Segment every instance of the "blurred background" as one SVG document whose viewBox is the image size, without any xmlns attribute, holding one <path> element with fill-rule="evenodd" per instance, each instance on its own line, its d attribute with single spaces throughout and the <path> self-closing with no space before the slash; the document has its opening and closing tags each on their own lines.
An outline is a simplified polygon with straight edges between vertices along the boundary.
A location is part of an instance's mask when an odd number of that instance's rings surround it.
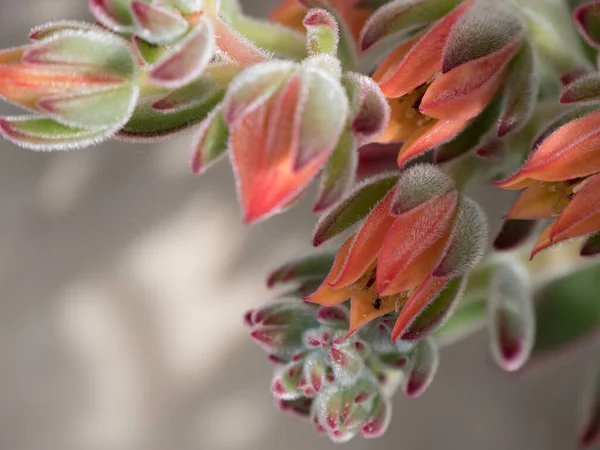
<svg viewBox="0 0 600 450">
<path fill-rule="evenodd" d="M 183 138 L 147 147 L 110 142 L 93 149 L 63 153 L 33 153 L 0 141 L 0 442 L 0 448 L 8 450 L 189 450 L 289 450 L 334 448 L 327 439 L 315 435 L 312 426 L 275 411 L 269 390 L 272 367 L 262 350 L 250 340 L 242 323 L 243 312 L 271 298 L 263 283 L 268 269 L 310 250 L 309 237 L 314 222 L 308 198 L 291 211 L 256 227 L 242 226 L 230 167 L 225 160 L 200 179 L 188 171 L 189 138 Z M 516 376 L 499 372 L 491 362 L 485 332 L 443 351 L 440 371 L 429 391 L 418 401 L 395 397 L 393 421 L 386 436 L 376 441 L 355 440 L 345 446 L 349 449 L 498 449 L 561 450 L 573 448 L 584 363 L 592 351 L 586 348 Z M 91 20 L 85 0 L 0 0 L 0 42 L 4 48 L 25 43 L 29 28 L 44 22 L 66 18 Z M 262 16 L 275 1 L 246 0 L 245 10 Z M 486 203 L 495 205 L 494 216 L 499 217 L 505 206 L 488 197 Z M 17 110 L 2 104 L 0 113 L 13 114 Z"/>
</svg>

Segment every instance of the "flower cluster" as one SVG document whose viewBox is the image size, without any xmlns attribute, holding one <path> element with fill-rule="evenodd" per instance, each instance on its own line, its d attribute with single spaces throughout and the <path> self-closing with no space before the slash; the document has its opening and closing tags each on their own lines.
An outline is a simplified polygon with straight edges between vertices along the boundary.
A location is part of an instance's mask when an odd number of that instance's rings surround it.
<svg viewBox="0 0 600 450">
<path fill-rule="evenodd" d="M 487 323 L 494 360 L 505 370 L 519 370 L 535 352 L 544 326 L 539 320 L 533 290 L 548 281 L 538 272 L 557 267 L 557 259 L 538 265 L 525 265 L 522 250 L 538 220 L 553 220 L 533 246 L 531 255 L 560 242 L 585 236 L 586 242 L 577 255 L 600 255 L 600 76 L 597 69 L 600 44 L 600 1 L 580 2 L 552 0 L 282 0 L 265 21 L 246 16 L 237 0 L 88 0 L 95 22 L 55 21 L 31 30 L 29 45 L 0 51 L 0 97 L 28 111 L 28 115 L 0 118 L 0 134 L 17 145 L 34 150 L 80 149 L 111 138 L 138 143 L 151 142 L 189 131 L 195 132 L 190 157 L 191 172 L 201 174 L 226 155 L 232 165 L 244 223 L 256 223 L 291 207 L 316 179 L 318 186 L 312 213 L 319 215 L 312 240 L 315 247 L 345 233 L 345 239 L 334 258 L 311 257 L 285 265 L 270 276 L 268 285 L 300 281 L 289 294 L 294 300 L 276 302 L 250 312 L 246 317 L 252 335 L 278 367 L 271 389 L 281 408 L 308 417 L 334 441 L 380 436 L 389 424 L 391 395 L 401 384 L 408 396 L 417 396 L 428 386 L 437 365 L 437 344 Z M 482 209 L 464 193 L 475 181 L 521 192 L 490 252 L 488 248 L 488 220 Z M 600 421 L 591 418 L 584 433 L 586 446 L 599 434 Z M 572 270 L 581 264 L 568 258 Z"/>
</svg>

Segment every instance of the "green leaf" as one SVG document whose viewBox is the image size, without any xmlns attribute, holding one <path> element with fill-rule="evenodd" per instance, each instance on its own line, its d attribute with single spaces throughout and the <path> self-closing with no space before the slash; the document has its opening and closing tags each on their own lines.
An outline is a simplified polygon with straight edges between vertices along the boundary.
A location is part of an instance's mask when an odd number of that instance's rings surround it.
<svg viewBox="0 0 600 450">
<path fill-rule="evenodd" d="M 32 150 L 44 151 L 57 150 L 66 150 L 90 146 L 98 143 L 104 140 L 114 133 L 114 130 L 87 130 L 79 128 L 73 128 L 57 122 L 51 119 L 45 118 L 26 116 L 19 117 L 10 117 L 0 118 L 0 134 L 13 143 L 19 146 Z"/>
<path fill-rule="evenodd" d="M 598 293 L 600 289 L 600 265 L 593 265 L 584 269 L 553 282 L 541 290 L 536 296 L 536 308 L 537 326 L 533 356 L 538 357 L 553 351 L 562 350 L 581 341 L 600 330 L 600 301 L 598 301 Z"/>
<path fill-rule="evenodd" d="M 220 89 L 204 102 L 189 109 L 177 110 L 167 113 L 159 112 L 152 108 L 151 104 L 147 103 L 138 105 L 129 121 L 124 126 L 121 131 L 116 136 L 123 140 L 139 142 L 152 142 L 158 140 L 167 138 L 173 135 L 184 131 L 198 124 L 204 120 L 217 104 L 222 101 L 225 91 Z"/>
<path fill-rule="evenodd" d="M 592 101 L 600 99 L 600 73 L 593 73 L 588 75 L 578 78 L 573 81 L 566 86 L 561 93 L 560 102 L 566 104 L 588 101 Z"/>
<path fill-rule="evenodd" d="M 313 245 L 318 246 L 337 235 L 366 217 L 375 206 L 385 195 L 389 193 L 398 180 L 398 174 L 383 174 L 365 180 L 358 185 L 342 202 L 335 206 L 332 210 L 321 216 L 313 233 Z"/>
<path fill-rule="evenodd" d="M 217 107 L 203 122 L 200 126 L 197 138 L 195 140 L 192 155 L 190 161 L 192 172 L 198 174 L 202 173 L 225 154 L 228 148 L 229 128 L 225 122 L 220 108 Z"/>
<path fill-rule="evenodd" d="M 307 256 L 285 264 L 272 272 L 268 277 L 267 282 L 267 287 L 272 287 L 278 284 L 307 280 L 308 279 L 324 279 L 327 275 L 333 264 L 335 255 L 328 253 Z"/>
</svg>

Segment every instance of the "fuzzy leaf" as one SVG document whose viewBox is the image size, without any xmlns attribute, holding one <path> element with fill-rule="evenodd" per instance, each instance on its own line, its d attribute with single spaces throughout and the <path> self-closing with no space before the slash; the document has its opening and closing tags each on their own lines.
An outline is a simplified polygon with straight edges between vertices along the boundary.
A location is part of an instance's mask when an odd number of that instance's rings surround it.
<svg viewBox="0 0 600 450">
<path fill-rule="evenodd" d="M 362 30 L 359 42 L 359 47 L 363 51 L 368 49 L 385 38 L 394 35 L 399 40 L 412 33 L 418 31 L 449 12 L 460 3 L 460 0 L 394 0 L 377 9 L 369 19 Z"/>
<path fill-rule="evenodd" d="M 213 56 L 215 49 L 215 40 L 214 31 L 211 23 L 207 19 L 201 18 L 194 28 L 179 42 L 171 48 L 169 52 L 155 63 L 149 71 L 149 77 L 151 81 L 158 85 L 174 89 L 181 87 L 189 83 L 199 76 L 205 70 Z"/>
<path fill-rule="evenodd" d="M 163 0 L 163 2 L 176 8 L 184 13 L 189 14 L 196 13 L 202 11 L 203 0 Z"/>
<path fill-rule="evenodd" d="M 130 7 L 130 0 L 89 0 L 89 9 L 98 21 L 103 25 L 117 32 L 127 32 L 132 30 L 133 20 Z"/>
<path fill-rule="evenodd" d="M 302 391 L 299 385 L 300 380 L 303 374 L 303 367 L 304 361 L 300 362 L 292 362 L 280 368 L 275 374 L 271 386 L 271 392 L 276 398 L 286 400 L 294 400 L 303 397 Z"/>
<path fill-rule="evenodd" d="M 313 207 L 313 212 L 318 213 L 325 211 L 340 201 L 352 186 L 354 183 L 358 157 L 355 138 L 347 131 L 342 134 L 337 146 L 329 158 L 323 170 L 316 202 Z"/>
<path fill-rule="evenodd" d="M 164 97 L 152 103 L 152 108 L 159 111 L 170 112 L 175 112 L 179 110 L 187 109 L 204 103 L 207 99 L 214 95 L 216 91 L 223 89 L 211 76 L 206 74 L 189 84 L 171 92 Z"/>
<path fill-rule="evenodd" d="M 188 22 L 181 15 L 178 11 L 170 8 L 149 3 L 139 0 L 135 0 L 131 2 L 131 10 L 137 27 L 136 34 L 145 40 L 153 44 L 160 45 L 164 45 L 171 44 L 184 35 L 188 29 Z"/>
<path fill-rule="evenodd" d="M 502 228 L 496 237 L 493 244 L 494 249 L 500 251 L 510 251 L 523 244 L 529 240 L 536 228 L 537 222 L 534 220 L 521 220 L 509 219 L 504 222 Z"/>
<path fill-rule="evenodd" d="M 376 438 L 381 436 L 386 432 L 391 420 L 391 409 L 392 409 L 390 401 L 380 394 L 375 399 L 370 412 L 369 419 L 361 426 L 361 433 L 364 438 Z"/>
<path fill-rule="evenodd" d="M 230 125 L 236 122 L 261 106 L 270 98 L 287 82 L 295 67 L 293 63 L 277 61 L 273 61 L 254 66 L 245 70 L 233 80 L 228 89 L 224 104 L 224 114 L 226 122 Z"/>
<path fill-rule="evenodd" d="M 306 43 L 309 54 L 313 55 L 323 53 L 329 54 L 335 56 L 337 52 L 339 41 L 339 30 L 335 17 L 325 10 L 320 8 L 310 9 L 302 22 L 306 29 Z"/>
<path fill-rule="evenodd" d="M 405 341 L 415 341 L 423 339 L 439 329 L 453 313 L 463 294 L 466 283 L 464 277 L 457 277 L 449 282 L 439 295 L 413 320 L 404 333 L 400 336 L 400 340 Z"/>
<path fill-rule="evenodd" d="M 573 17 L 578 28 L 581 34 L 590 45 L 600 49 L 600 3 L 597 1 L 590 1 L 575 9 L 573 13 Z"/>
<path fill-rule="evenodd" d="M 188 109 L 181 110 L 177 110 L 173 112 L 158 112 L 148 103 L 138 105 L 130 119 L 116 136 L 122 140 L 138 142 L 153 142 L 157 140 L 164 139 L 187 130 L 203 121 L 208 115 L 221 101 L 224 95 L 224 89 L 216 92 L 203 103 Z"/>
<path fill-rule="evenodd" d="M 351 72 L 347 72 L 343 77 L 342 82 L 350 99 L 350 113 L 351 129 L 354 135 L 358 140 L 359 146 L 375 140 L 385 129 L 389 120 L 391 111 L 389 106 L 378 85 L 374 82 L 372 78 L 359 74 Z"/>
<path fill-rule="evenodd" d="M 65 31 L 84 31 L 98 29 L 96 26 L 88 23 L 71 20 L 63 20 L 61 21 L 50 22 L 36 27 L 31 30 L 28 36 L 30 40 L 43 40 L 57 33 L 61 33 Z"/>
<path fill-rule="evenodd" d="M 203 121 L 199 128 L 197 136 L 194 142 L 193 149 L 190 160 L 190 165 L 193 173 L 198 174 L 202 173 L 219 159 L 224 156 L 228 148 L 229 130 L 224 120 L 220 107 L 216 107 L 204 121 Z"/>
<path fill-rule="evenodd" d="M 169 49 L 165 46 L 161 46 L 149 43 L 139 37 L 135 35 L 132 38 L 132 45 L 134 50 L 144 63 L 150 65 L 154 64 L 167 53 Z"/>
<path fill-rule="evenodd" d="M 333 306 L 321 306 L 318 310 L 316 316 L 317 321 L 322 324 L 328 326 L 347 329 L 348 327 L 350 316 L 349 318 L 349 313 L 346 307 L 339 305 Z"/>
<path fill-rule="evenodd" d="M 488 226 L 485 214 L 479 205 L 468 197 L 462 197 L 457 209 L 457 215 L 455 220 L 453 234 L 448 248 L 442 260 L 433 273 L 434 276 L 444 278 L 451 278 L 468 274 L 473 268 L 477 266 L 482 259 L 487 248 L 488 236 Z"/>
<path fill-rule="evenodd" d="M 32 150 L 66 150 L 87 147 L 101 142 L 114 133 L 114 130 L 88 130 L 69 127 L 51 119 L 27 116 L 9 117 L 0 118 L 0 134 L 13 143 L 19 146 Z"/>
<path fill-rule="evenodd" d="M 578 102 L 593 101 L 600 99 L 600 73 L 593 73 L 579 78 L 577 78 L 570 83 L 566 85 L 561 94 L 560 102 L 564 104 L 569 104 Z"/>
<path fill-rule="evenodd" d="M 499 138 L 509 134 L 518 131 L 524 127 L 532 115 L 537 98 L 539 89 L 539 80 L 537 76 L 533 51 L 531 45 L 525 41 L 510 63 L 502 101 L 502 110 L 499 121 L 497 134 Z"/>
<path fill-rule="evenodd" d="M 391 213 L 397 215 L 403 214 L 433 198 L 444 195 L 455 189 L 454 181 L 450 176 L 437 167 L 430 164 L 419 164 L 409 168 L 402 173 L 395 188 Z"/>
<path fill-rule="evenodd" d="M 444 74 L 458 67 L 478 59 L 497 53 L 501 53 L 503 49 L 514 46 L 515 42 L 519 42 L 523 38 L 525 30 L 524 25 L 519 15 L 512 5 L 504 2 L 497 2 L 493 0 L 476 0 L 474 4 L 458 21 L 449 34 L 444 52 L 442 70 Z"/>
<path fill-rule="evenodd" d="M 498 267 L 491 284 L 489 302 L 489 324 L 492 354 L 497 364 L 506 371 L 515 371 L 521 368 L 530 356 L 534 344 L 535 328 L 535 319 L 530 281 L 526 270 L 514 262 Z"/>
<path fill-rule="evenodd" d="M 366 217 L 375 206 L 392 188 L 398 179 L 397 175 L 382 174 L 378 176 L 365 180 L 355 187 L 355 189 L 339 204 L 330 211 L 320 217 L 313 233 L 313 245 L 318 246 L 337 235 Z"/>
<path fill-rule="evenodd" d="M 439 354 L 436 346 L 431 339 L 427 339 L 418 343 L 411 357 L 412 360 L 410 369 L 404 382 L 404 391 L 407 396 L 412 397 L 419 397 L 425 392 L 433 380 L 439 364 Z"/>
<path fill-rule="evenodd" d="M 287 263 L 270 273 L 267 279 L 267 286 L 272 287 L 278 284 L 304 280 L 307 279 L 324 279 L 331 268 L 333 264 L 334 258 L 333 254 L 324 253 L 309 256 Z"/>
</svg>

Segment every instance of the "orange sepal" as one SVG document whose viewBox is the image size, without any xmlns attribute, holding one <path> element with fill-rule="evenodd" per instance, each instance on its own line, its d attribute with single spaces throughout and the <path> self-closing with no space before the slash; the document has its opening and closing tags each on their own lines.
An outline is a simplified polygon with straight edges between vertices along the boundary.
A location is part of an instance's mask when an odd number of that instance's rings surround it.
<svg viewBox="0 0 600 450">
<path fill-rule="evenodd" d="M 378 80 L 382 91 L 386 97 L 395 98 L 405 95 L 432 78 L 435 73 L 441 71 L 443 51 L 449 33 L 453 26 L 471 5 L 473 1 L 466 1 L 446 15 L 421 36 L 402 45 L 386 58 L 374 76 L 374 79 Z"/>
<path fill-rule="evenodd" d="M 392 341 L 395 342 L 399 337 L 403 335 L 413 321 L 423 310 L 442 290 L 448 281 L 446 278 L 439 278 L 431 276 L 424 281 L 417 289 L 413 291 L 403 308 L 401 310 L 393 328 L 391 336 Z"/>
<path fill-rule="evenodd" d="M 387 232 L 394 222 L 395 218 L 390 213 L 392 203 L 395 191 L 391 190 L 383 200 L 374 208 L 358 231 L 351 247 L 344 267 L 337 278 L 333 280 L 330 284 L 333 288 L 338 288 L 343 287 L 355 282 L 366 273 L 378 256 L 385 237 Z"/>
<path fill-rule="evenodd" d="M 521 193 L 505 217 L 507 219 L 515 219 L 532 220 L 556 217 L 567 205 L 569 201 L 568 196 L 571 192 L 571 188 L 564 183 L 545 183 L 535 182 L 528 187 L 523 193 Z"/>
<path fill-rule="evenodd" d="M 519 172 L 520 176 L 542 181 L 562 181 L 591 175 L 600 171 L 600 119 L 600 109 L 564 125 L 549 136 L 525 163 Z"/>
<path fill-rule="evenodd" d="M 456 120 L 436 120 L 415 130 L 413 134 L 403 145 L 400 150 L 398 157 L 398 164 L 401 169 L 407 161 L 428 151 L 441 144 L 450 140 L 458 135 L 468 124 L 469 120 L 458 119 Z"/>
<path fill-rule="evenodd" d="M 305 301 L 318 304 L 325 306 L 332 306 L 341 303 L 350 298 L 350 291 L 347 289 L 335 289 L 330 286 L 329 282 L 337 278 L 345 266 L 347 257 L 354 238 L 352 235 L 340 248 L 337 253 L 329 273 L 319 288 L 314 293 L 309 296 L 304 298 Z"/>
<path fill-rule="evenodd" d="M 463 64 L 436 78 L 429 87 L 424 96 L 420 105 L 420 113 L 438 119 L 470 119 L 481 113 L 493 98 L 504 80 L 504 76 L 509 62 L 521 45 L 520 41 L 507 45 L 498 51 Z"/>
<path fill-rule="evenodd" d="M 600 175 L 595 175 L 579 190 L 555 222 L 550 234 L 550 239 L 553 244 L 569 239 L 585 235 L 596 232 L 600 230 Z"/>
<path fill-rule="evenodd" d="M 295 149 L 298 143 L 298 131 L 295 125 L 300 93 L 300 77 L 292 76 L 280 93 L 233 125 L 230 130 L 230 143 L 232 160 L 238 183 L 239 196 L 246 223 L 253 223 L 280 211 L 293 200 L 321 169 L 329 155 L 325 154 L 317 155 L 309 161 L 299 170 L 295 170 Z"/>
<path fill-rule="evenodd" d="M 377 290 L 380 295 L 391 295 L 414 288 L 425 280 L 428 276 L 438 265 L 450 236 L 452 229 L 453 219 L 458 199 L 458 194 L 455 190 L 444 195 L 433 198 L 413 209 L 398 216 L 385 237 L 379 257 L 376 276 L 376 282 Z"/>
</svg>

